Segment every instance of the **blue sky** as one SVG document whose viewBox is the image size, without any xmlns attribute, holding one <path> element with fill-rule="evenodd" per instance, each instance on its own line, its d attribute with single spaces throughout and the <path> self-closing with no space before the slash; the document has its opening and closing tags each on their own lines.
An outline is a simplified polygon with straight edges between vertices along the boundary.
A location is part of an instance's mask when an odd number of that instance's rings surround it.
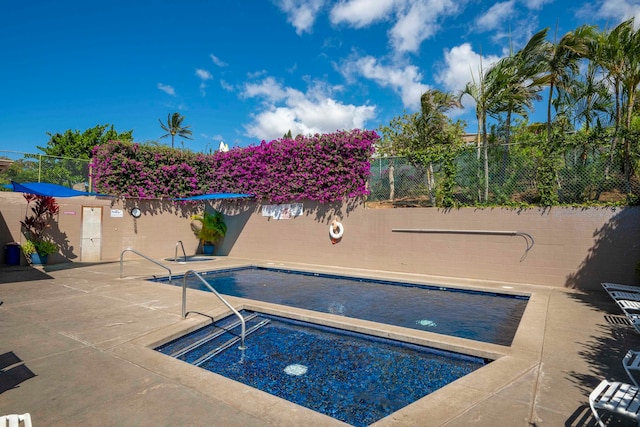
<svg viewBox="0 0 640 427">
<path fill-rule="evenodd" d="M 231 147 L 252 145 L 278 138 L 290 129 L 294 135 L 357 128 L 375 129 L 399 114 L 417 111 L 420 94 L 430 88 L 456 91 L 462 89 L 480 63 L 489 64 L 508 52 L 510 43 L 517 50 L 538 30 L 550 26 L 550 34 L 563 34 L 586 22 L 607 29 L 632 16 L 640 17 L 640 0 L 597 0 L 588 2 L 549 0 L 513 0 L 498 2 L 463 0 L 196 0 L 154 2 L 62 0 L 54 1 L 6 2 L 0 32 L 3 47 L 0 75 L 0 151 L 38 152 L 35 146 L 47 146 L 47 132 L 82 131 L 100 124 L 113 124 L 118 132 L 132 130 L 136 142 L 157 141 L 170 145 L 158 122 L 177 110 L 193 130 L 193 140 L 176 139 L 176 144 L 199 152 L 217 149 L 221 140 Z M 455 116 L 467 120 L 469 130 L 475 129 L 471 103 L 466 99 L 466 109 Z"/>
</svg>

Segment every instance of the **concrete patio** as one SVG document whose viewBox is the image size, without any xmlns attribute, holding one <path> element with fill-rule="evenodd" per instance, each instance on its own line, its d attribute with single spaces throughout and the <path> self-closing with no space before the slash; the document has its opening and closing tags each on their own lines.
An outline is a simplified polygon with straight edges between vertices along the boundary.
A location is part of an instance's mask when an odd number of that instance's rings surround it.
<svg viewBox="0 0 640 427">
<path fill-rule="evenodd" d="M 145 281 L 144 277 L 166 275 L 161 268 L 142 259 L 125 261 L 123 279 L 119 279 L 120 263 L 57 264 L 41 268 L 0 266 L 0 353 L 9 363 L 0 374 L 0 414 L 31 412 L 33 426 L 256 426 L 345 425 L 337 420 L 157 353 L 148 347 L 209 321 L 205 315 L 193 313 L 181 320 L 181 288 Z M 259 309 L 338 326 L 348 325 L 353 329 L 493 358 L 494 362 L 380 421 L 375 426 L 596 426 L 588 406 L 587 396 L 601 378 L 627 380 L 620 361 L 629 348 L 640 349 L 640 336 L 624 323 L 620 311 L 603 291 L 586 292 L 524 284 L 457 280 L 416 275 L 287 263 L 286 267 L 419 282 L 433 282 L 480 289 L 532 294 L 512 347 L 505 347 L 395 327 L 381 326 L 363 321 L 346 321 L 341 317 L 229 298 L 236 308 Z M 214 262 L 181 264 L 167 263 L 175 275 L 190 269 L 202 270 L 243 265 L 269 265 L 267 261 L 217 256 Z M 219 318 L 229 311 L 211 294 L 188 290 L 188 310 Z M 609 425 L 636 425 L 609 416 Z"/>
</svg>

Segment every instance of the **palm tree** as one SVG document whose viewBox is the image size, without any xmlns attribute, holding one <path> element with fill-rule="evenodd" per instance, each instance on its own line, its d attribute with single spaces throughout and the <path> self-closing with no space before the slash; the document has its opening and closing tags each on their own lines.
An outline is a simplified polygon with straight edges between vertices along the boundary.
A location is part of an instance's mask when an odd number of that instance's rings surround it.
<svg viewBox="0 0 640 427">
<path fill-rule="evenodd" d="M 600 77 L 598 69 L 594 62 L 590 62 L 587 66 L 583 79 L 574 78 L 568 87 L 560 91 L 560 95 L 556 100 L 556 107 L 560 114 L 565 116 L 572 121 L 575 128 L 582 124 L 587 132 L 595 125 L 597 121 L 602 122 L 609 123 L 611 118 L 607 116 L 612 110 L 613 98 L 609 92 L 609 88 Z"/>
<path fill-rule="evenodd" d="M 588 156 L 588 150 L 594 146 L 596 135 L 602 135 L 602 124 L 610 125 L 612 118 L 613 99 L 608 86 L 601 77 L 599 69 L 594 62 L 589 62 L 582 78 L 574 78 L 570 86 L 560 91 L 560 95 L 554 102 L 559 117 L 565 117 L 572 128 L 577 129 L 582 128 L 587 138 L 577 140 L 582 144 L 580 158 L 585 166 Z"/>
<path fill-rule="evenodd" d="M 533 101 L 541 99 L 539 93 L 544 82 L 540 79 L 544 63 L 541 59 L 545 57 L 548 45 L 545 41 L 548 29 L 543 29 L 532 36 L 523 49 L 512 55 L 504 58 L 494 64 L 485 71 L 481 62 L 477 77 L 472 72 L 472 79 L 459 94 L 461 100 L 466 94 L 476 102 L 476 116 L 478 127 L 476 143 L 477 147 L 477 159 L 479 163 L 481 156 L 481 148 L 484 147 L 484 200 L 488 199 L 488 169 L 487 114 L 496 117 L 503 113 L 507 114 L 505 122 L 505 136 L 506 140 L 505 157 L 510 141 L 510 131 L 512 115 L 517 114 L 526 118 L 529 110 L 533 110 Z M 480 170 L 477 177 L 480 181 Z M 479 200 L 483 198 L 479 192 Z"/>
<path fill-rule="evenodd" d="M 475 77 L 472 72 L 472 81 L 468 82 L 465 87 L 460 93 L 458 98 L 460 102 L 465 95 L 469 96 L 475 101 L 476 105 L 475 109 L 478 129 L 476 138 L 477 154 L 477 160 L 480 161 L 481 155 L 481 148 L 484 147 L 484 200 L 488 200 L 488 152 L 487 129 L 487 116 L 490 111 L 494 110 L 494 105 L 500 101 L 498 94 L 500 88 L 493 79 L 498 76 L 498 72 L 492 72 L 492 67 L 485 71 L 483 70 L 482 63 L 480 63 L 477 82 Z M 478 192 L 479 199 L 482 200 L 479 187 Z M 480 181 L 480 170 L 478 170 L 478 178 Z"/>
<path fill-rule="evenodd" d="M 640 30 L 634 30 L 634 18 L 623 22 L 608 33 L 601 34 L 598 41 L 595 58 L 598 63 L 606 72 L 606 77 L 613 87 L 615 100 L 615 131 L 611 146 L 610 163 L 612 163 L 618 139 L 622 129 L 628 131 L 631 126 L 638 87 L 640 83 L 640 54 L 638 50 L 640 46 Z M 623 162 L 628 193 L 630 190 L 630 180 L 632 171 L 631 152 L 631 140 L 623 134 L 620 140 L 623 150 Z"/>
<path fill-rule="evenodd" d="M 418 133 L 417 126 L 419 114 L 416 112 L 411 114 L 406 113 L 401 116 L 393 118 L 388 125 L 381 126 L 380 130 L 381 136 L 376 148 L 376 153 L 382 157 L 387 158 L 388 162 L 389 196 L 389 200 L 395 200 L 395 167 L 396 157 L 404 151 L 408 150 L 412 143 L 418 139 Z"/>
<path fill-rule="evenodd" d="M 539 81 L 540 84 L 549 85 L 549 91 L 547 109 L 547 142 L 551 143 L 551 108 L 553 104 L 554 96 L 554 90 L 558 92 L 567 86 L 571 80 L 570 77 L 578 73 L 578 61 L 583 58 L 587 57 L 590 51 L 591 41 L 595 38 L 594 26 L 584 25 L 579 27 L 574 31 L 568 32 L 556 44 L 547 44 L 547 54 L 544 56 L 545 74 Z"/>
<path fill-rule="evenodd" d="M 159 138 L 164 138 L 171 135 L 171 147 L 174 148 L 174 140 L 176 135 L 182 137 L 186 139 L 191 139 L 192 131 L 189 129 L 190 125 L 182 127 L 182 123 L 185 118 L 176 111 L 173 115 L 169 114 L 167 120 L 166 124 L 159 119 L 160 124 L 162 129 L 167 132 L 167 133 Z"/>
<path fill-rule="evenodd" d="M 542 89 L 539 79 L 542 68 L 541 58 L 545 52 L 545 38 L 549 29 L 543 29 L 532 36 L 525 46 L 515 54 L 502 59 L 492 66 L 490 72 L 494 75 L 492 80 L 496 86 L 495 92 L 496 102 L 490 106 L 489 114 L 494 117 L 502 113 L 506 113 L 505 126 L 505 143 L 508 151 L 510 140 L 510 131 L 512 115 L 517 114 L 526 119 L 529 111 L 533 110 L 533 102 L 541 99 L 539 93 Z"/>
<path fill-rule="evenodd" d="M 450 143 L 451 129 L 451 120 L 445 115 L 448 111 L 454 108 L 460 108 L 462 105 L 458 97 L 448 92 L 443 92 L 436 89 L 432 89 L 425 92 L 421 95 L 421 110 L 420 114 L 417 118 L 418 149 L 426 153 L 444 149 L 450 151 L 453 147 L 442 147 L 442 145 Z M 427 170 L 427 183 L 431 201 L 435 206 L 435 181 L 433 167 L 433 161 L 429 160 Z"/>
</svg>

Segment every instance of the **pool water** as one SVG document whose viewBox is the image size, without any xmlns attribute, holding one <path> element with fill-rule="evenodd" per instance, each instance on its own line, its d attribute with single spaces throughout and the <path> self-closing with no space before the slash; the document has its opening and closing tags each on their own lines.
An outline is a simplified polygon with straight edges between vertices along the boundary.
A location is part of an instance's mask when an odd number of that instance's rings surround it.
<svg viewBox="0 0 640 427">
<path fill-rule="evenodd" d="M 436 285 L 418 285 L 391 281 L 367 279 L 257 267 L 250 267 L 200 273 L 204 279 L 222 294 L 279 304 L 421 330 L 501 345 L 510 345 L 528 301 L 528 297 L 472 291 L 463 291 L 450 288 L 445 289 Z M 187 287 L 207 291 L 206 287 L 193 275 L 187 278 Z M 171 283 L 181 287 L 182 279 L 178 278 Z"/>
<path fill-rule="evenodd" d="M 247 350 L 238 350 L 239 325 L 232 326 L 235 318 L 231 317 L 193 332 L 156 349 L 165 354 L 173 354 L 216 331 L 227 332 L 177 357 L 208 370 L 356 426 L 366 426 L 386 416 L 489 363 L 483 359 L 365 335 L 259 313 L 259 315 L 247 322 L 247 331 L 259 323 L 269 322 L 246 337 Z M 231 338 L 236 338 L 236 342 L 210 359 L 202 356 Z"/>
</svg>

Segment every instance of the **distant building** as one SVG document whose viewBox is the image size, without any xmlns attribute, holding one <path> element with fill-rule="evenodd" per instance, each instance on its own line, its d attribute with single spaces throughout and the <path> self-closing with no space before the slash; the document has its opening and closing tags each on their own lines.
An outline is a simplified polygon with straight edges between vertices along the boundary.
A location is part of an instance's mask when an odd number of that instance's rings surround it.
<svg viewBox="0 0 640 427">
<path fill-rule="evenodd" d="M 14 161 L 13 160 L 5 159 L 0 159 L 0 172 L 4 172 L 8 170 L 8 169 Z"/>
<path fill-rule="evenodd" d="M 473 133 L 474 134 L 469 133 L 463 135 L 462 138 L 465 144 L 475 144 L 477 139 L 477 134 Z"/>
</svg>

